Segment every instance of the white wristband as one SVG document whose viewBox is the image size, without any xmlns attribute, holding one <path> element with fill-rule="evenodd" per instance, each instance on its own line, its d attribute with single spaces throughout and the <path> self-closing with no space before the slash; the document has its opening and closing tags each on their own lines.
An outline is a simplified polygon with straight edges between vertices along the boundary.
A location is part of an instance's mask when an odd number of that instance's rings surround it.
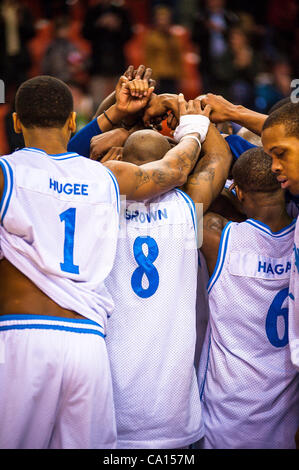
<svg viewBox="0 0 299 470">
<path fill-rule="evenodd" d="M 187 134 L 194 133 L 200 133 L 200 143 L 204 142 L 209 128 L 210 120 L 207 116 L 193 114 L 191 115 L 184 115 L 180 117 L 180 122 L 175 131 L 173 136 L 175 141 L 178 142 L 182 139 L 181 138 Z"/>
<path fill-rule="evenodd" d="M 185 139 L 188 138 L 190 138 L 196 140 L 199 146 L 199 149 L 201 149 L 201 144 L 199 140 L 196 136 L 192 135 L 186 135 L 182 137 L 180 141 L 180 142 Z"/>
</svg>

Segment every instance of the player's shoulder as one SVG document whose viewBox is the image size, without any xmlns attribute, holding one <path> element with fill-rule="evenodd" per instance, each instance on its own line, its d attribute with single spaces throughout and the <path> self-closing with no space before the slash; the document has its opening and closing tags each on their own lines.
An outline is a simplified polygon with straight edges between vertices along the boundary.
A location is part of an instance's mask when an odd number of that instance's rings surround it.
<svg viewBox="0 0 299 470">
<path fill-rule="evenodd" d="M 8 154 L 1 155 L 0 157 L 0 161 L 11 160 L 16 155 L 20 153 L 22 149 L 16 149 L 16 150 Z"/>
<path fill-rule="evenodd" d="M 231 222 L 220 214 L 212 212 L 208 212 L 204 215 L 203 220 L 203 226 L 204 230 L 215 232 L 221 234 L 223 230 L 228 223 L 231 225 L 237 225 L 239 224 L 235 222 Z"/>
</svg>

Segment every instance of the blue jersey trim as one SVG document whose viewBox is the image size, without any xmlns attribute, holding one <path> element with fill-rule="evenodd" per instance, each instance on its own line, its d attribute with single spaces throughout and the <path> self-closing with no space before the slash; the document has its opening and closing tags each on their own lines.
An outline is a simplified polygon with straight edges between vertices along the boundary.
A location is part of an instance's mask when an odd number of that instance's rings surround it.
<svg viewBox="0 0 299 470">
<path fill-rule="evenodd" d="M 112 171 L 108 168 L 104 166 L 104 167 L 108 172 L 113 182 L 115 188 L 117 201 L 117 208 L 119 214 L 120 208 L 120 194 L 118 182 L 115 176 Z"/>
<path fill-rule="evenodd" d="M 2 211 L 2 206 L 3 206 L 7 191 L 7 184 L 8 186 L 7 179 L 7 174 L 6 169 L 4 165 L 0 159 L 0 165 L 2 169 L 4 180 L 4 187 L 2 197 L 0 203 L 0 215 Z"/>
<path fill-rule="evenodd" d="M 209 293 L 217 281 L 221 273 L 224 263 L 226 255 L 227 248 L 230 230 L 232 222 L 228 222 L 225 226 L 222 232 L 220 242 L 216 264 L 215 268 L 212 275 L 211 276 L 207 286 L 208 292 Z"/>
<path fill-rule="evenodd" d="M 289 293 L 289 297 L 293 302 L 295 299 L 295 298 L 293 294 L 291 293 Z"/>
<path fill-rule="evenodd" d="M 52 158 L 56 161 L 60 161 L 76 158 L 81 156 L 77 154 L 72 154 L 74 155 L 71 155 L 67 157 L 61 158 L 57 158 L 53 156 L 49 155 Z"/>
<path fill-rule="evenodd" d="M 1 200 L 1 208 L 2 213 L 1 218 L 1 225 L 3 225 L 3 222 L 9 205 L 12 193 L 13 185 L 13 172 L 11 167 L 9 163 L 3 158 L 0 161 L 1 162 L 1 166 L 3 170 L 5 184 L 4 182 L 4 189 L 3 196 Z M 4 201 L 6 197 L 8 191 L 9 191 L 5 204 L 5 206 Z M 5 167 L 6 164 L 8 168 L 8 173 L 6 168 Z M 4 207 L 5 208 L 2 207 L 4 205 Z"/>
<path fill-rule="evenodd" d="M 295 230 L 296 220 L 295 218 L 288 226 L 287 226 L 277 232 L 272 232 L 270 228 L 265 224 L 262 222 L 258 221 L 254 219 L 247 219 L 245 222 L 251 225 L 269 235 L 275 238 L 280 238 L 286 235 Z"/>
<path fill-rule="evenodd" d="M 79 155 L 75 152 L 63 152 L 65 153 L 53 154 L 46 154 L 52 157 L 56 157 L 67 156 L 67 155 L 71 156 L 75 156 Z"/>
<path fill-rule="evenodd" d="M 188 194 L 177 188 L 176 187 L 176 191 L 178 191 L 182 196 L 186 202 L 190 210 L 192 218 L 194 229 L 197 237 L 197 218 L 195 206 L 194 202 L 190 197 Z"/>
<path fill-rule="evenodd" d="M 79 157 L 80 155 L 75 152 L 68 152 L 57 154 L 49 154 L 46 152 L 44 150 L 32 147 L 27 147 L 20 150 L 25 151 L 36 153 L 40 153 L 40 154 L 48 156 L 58 161 L 64 160 L 72 158 Z"/>
<path fill-rule="evenodd" d="M 86 328 L 79 328 L 69 327 L 62 325 L 53 324 L 53 325 L 31 324 L 20 324 L 18 325 L 13 325 L 1 326 L 0 324 L 0 331 L 16 330 L 31 329 L 47 330 L 51 329 L 52 330 L 58 330 L 78 333 L 93 334 L 100 336 L 104 338 L 107 336 L 97 330 L 90 329 Z"/>
<path fill-rule="evenodd" d="M 29 152 L 40 153 L 45 154 L 47 153 L 43 150 L 38 148 L 32 147 L 26 147 L 22 149 L 19 150 L 23 151 L 27 151 Z"/>
<path fill-rule="evenodd" d="M 211 342 L 211 328 L 210 326 L 209 338 L 208 351 L 207 355 L 207 359 L 204 376 L 201 387 L 200 394 L 200 399 L 202 402 L 203 392 L 204 394 L 204 389 L 206 381 L 207 372 L 208 368 L 210 354 Z"/>
<path fill-rule="evenodd" d="M 35 321 L 42 320 L 55 321 L 67 323 L 82 324 L 91 325 L 97 326 L 103 329 L 103 326 L 96 322 L 92 320 L 88 319 L 80 319 L 64 317 L 52 316 L 46 315 L 24 314 L 17 314 L 13 315 L 10 314 L 6 315 L 0 315 L 0 326 L 2 321 L 7 321 L 30 320 L 37 320 Z"/>
</svg>

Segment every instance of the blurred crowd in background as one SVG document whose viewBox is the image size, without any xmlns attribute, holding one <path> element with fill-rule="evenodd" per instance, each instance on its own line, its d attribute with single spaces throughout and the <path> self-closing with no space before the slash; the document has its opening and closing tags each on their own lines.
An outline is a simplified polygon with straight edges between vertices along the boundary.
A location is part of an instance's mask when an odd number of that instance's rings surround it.
<svg viewBox="0 0 299 470">
<path fill-rule="evenodd" d="M 13 151 L 18 143 L 12 128 L 11 116 L 16 88 L 26 79 L 39 74 L 52 75 L 65 81 L 72 89 L 77 117 L 78 130 L 90 121 L 97 106 L 114 88 L 119 77 L 131 63 L 137 67 L 141 63 L 153 69 L 153 78 L 157 81 L 156 93 L 172 93 L 183 92 L 187 100 L 207 92 L 221 94 L 227 99 L 263 113 L 267 112 L 275 102 L 291 94 L 291 80 L 299 77 L 299 2 L 295 0 L 262 0 L 258 2 L 243 0 L 44 0 L 0 0 L 0 79 L 4 80 L 6 89 L 5 104 L 0 105 L 0 154 Z"/>
</svg>

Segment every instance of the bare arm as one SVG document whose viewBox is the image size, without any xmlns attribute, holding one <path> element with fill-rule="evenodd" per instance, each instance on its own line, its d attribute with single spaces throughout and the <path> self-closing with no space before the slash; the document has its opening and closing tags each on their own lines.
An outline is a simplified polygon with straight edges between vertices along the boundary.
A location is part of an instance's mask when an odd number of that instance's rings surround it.
<svg viewBox="0 0 299 470">
<path fill-rule="evenodd" d="M 223 217 L 218 214 L 208 212 L 203 219 L 203 242 L 201 250 L 205 258 L 208 270 L 210 277 L 213 273 L 216 265 L 217 260 L 219 247 L 222 233 L 224 227 L 228 221 Z"/>
<path fill-rule="evenodd" d="M 115 90 L 103 100 L 98 107 L 93 118 L 94 119 L 99 116 L 105 111 L 109 108 L 114 104 L 116 100 L 115 95 L 116 94 Z"/>
<path fill-rule="evenodd" d="M 232 155 L 227 143 L 213 124 L 210 124 L 208 133 L 205 141 L 202 147 L 203 156 L 197 163 L 192 173 L 188 178 L 187 182 L 183 189 L 192 199 L 196 203 L 203 203 L 203 214 L 207 211 L 209 207 L 222 190 L 229 173 L 229 171 L 232 161 Z"/>
<path fill-rule="evenodd" d="M 212 107 L 211 120 L 212 122 L 217 123 L 227 121 L 232 121 L 246 128 L 256 134 L 261 135 L 263 125 L 268 116 L 251 110 L 240 105 L 235 105 L 227 100 L 221 96 L 209 93 L 200 99 L 204 106 L 208 104 Z"/>
</svg>

